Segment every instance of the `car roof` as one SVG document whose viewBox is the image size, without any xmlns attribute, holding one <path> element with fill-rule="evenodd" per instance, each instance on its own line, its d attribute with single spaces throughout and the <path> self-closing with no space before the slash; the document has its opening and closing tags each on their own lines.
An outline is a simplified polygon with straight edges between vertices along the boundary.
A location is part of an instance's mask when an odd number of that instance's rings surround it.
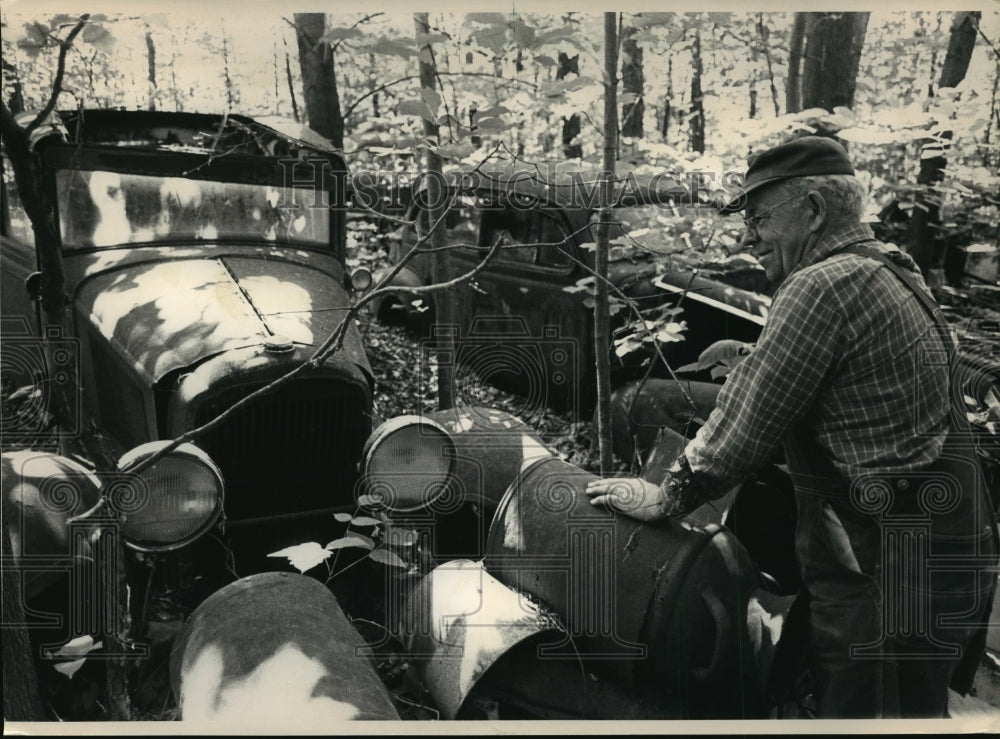
<svg viewBox="0 0 1000 739">
<path fill-rule="evenodd" d="M 460 192 L 473 191 L 478 194 L 491 193 L 508 197 L 512 195 L 535 200 L 544 205 L 583 210 L 596 210 L 598 200 L 590 195 L 598 186 L 598 172 L 581 170 L 574 172 L 569 176 L 556 177 L 554 182 L 547 181 L 545 172 L 541 170 L 509 169 L 494 170 L 445 171 L 444 177 L 449 187 Z M 611 197 L 612 207 L 642 206 L 652 204 L 661 205 L 688 197 L 688 189 L 676 183 L 664 184 L 654 187 L 633 176 L 627 176 L 614 182 Z M 426 176 L 419 179 L 417 192 L 423 192 L 431 184 Z"/>
<path fill-rule="evenodd" d="M 87 109 L 83 110 L 61 111 L 48 117 L 32 134 L 32 144 L 71 144 L 151 153 L 200 155 L 216 158 L 233 155 L 277 159 L 319 157 L 328 160 L 336 171 L 346 171 L 347 167 L 342 154 L 330 141 L 299 123 L 275 116 L 256 118 L 235 114 L 213 114 L 159 111 Z"/>
</svg>

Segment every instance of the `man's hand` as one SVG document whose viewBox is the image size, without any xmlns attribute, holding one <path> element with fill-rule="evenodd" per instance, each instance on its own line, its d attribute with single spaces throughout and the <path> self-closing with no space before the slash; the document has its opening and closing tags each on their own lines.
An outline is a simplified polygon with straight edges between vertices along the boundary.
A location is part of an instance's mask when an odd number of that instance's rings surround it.
<svg viewBox="0 0 1000 739">
<path fill-rule="evenodd" d="M 593 505 L 605 505 L 632 518 L 642 521 L 650 521 L 661 520 L 667 516 L 664 507 L 664 494 L 659 486 L 639 478 L 609 478 L 588 483 L 586 494 L 592 497 L 590 501 Z"/>
</svg>

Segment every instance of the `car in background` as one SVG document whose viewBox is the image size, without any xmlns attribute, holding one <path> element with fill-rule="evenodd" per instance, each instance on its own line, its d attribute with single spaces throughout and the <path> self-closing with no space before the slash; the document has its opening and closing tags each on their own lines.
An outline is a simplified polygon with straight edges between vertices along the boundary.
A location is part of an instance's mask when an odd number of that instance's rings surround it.
<svg viewBox="0 0 1000 739">
<path fill-rule="evenodd" d="M 598 212 L 570 189 L 517 177 L 465 176 L 451 178 L 441 236 L 448 255 L 451 277 L 479 269 L 470 279 L 453 288 L 453 333 L 457 341 L 456 364 L 473 369 L 482 380 L 545 405 L 588 413 L 595 401 L 592 290 Z M 612 355 L 613 384 L 644 376 L 651 360 L 653 376 L 668 375 L 664 360 L 673 368 L 694 362 L 705 348 L 721 339 L 755 342 L 767 314 L 770 298 L 763 294 L 763 270 L 749 258 L 737 257 L 698 267 L 689 244 L 692 206 L 679 203 L 679 191 L 642 188 L 616 194 L 610 233 L 610 267 L 613 332 L 606 340 Z M 406 289 L 430 284 L 432 268 L 430 243 L 409 254 L 421 235 L 428 233 L 433 222 L 426 189 L 415 192 L 398 240 L 389 250 L 392 265 L 406 261 L 387 286 L 400 288 L 373 305 L 380 320 L 415 325 L 432 345 L 436 293 L 411 294 Z M 486 266 L 478 266 L 496 246 Z M 376 281 L 388 271 L 376 272 Z"/>
</svg>

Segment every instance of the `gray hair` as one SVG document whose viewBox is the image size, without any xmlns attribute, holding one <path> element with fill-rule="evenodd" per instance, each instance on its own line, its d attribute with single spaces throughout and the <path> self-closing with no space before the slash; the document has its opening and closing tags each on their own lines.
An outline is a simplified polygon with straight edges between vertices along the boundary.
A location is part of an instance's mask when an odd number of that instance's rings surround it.
<svg viewBox="0 0 1000 739">
<path fill-rule="evenodd" d="M 828 218 L 832 220 L 846 220 L 859 221 L 863 215 L 867 197 L 865 188 L 854 175 L 839 174 L 835 175 L 817 175 L 791 178 L 777 183 L 775 187 L 785 199 L 799 195 L 804 196 L 810 191 L 816 191 L 823 197 L 827 205 Z"/>
</svg>

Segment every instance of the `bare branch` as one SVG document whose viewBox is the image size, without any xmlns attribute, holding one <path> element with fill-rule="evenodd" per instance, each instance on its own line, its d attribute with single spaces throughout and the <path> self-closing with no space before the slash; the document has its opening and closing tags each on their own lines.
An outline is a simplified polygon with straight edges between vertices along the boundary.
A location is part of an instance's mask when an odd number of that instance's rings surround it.
<svg viewBox="0 0 1000 739">
<path fill-rule="evenodd" d="M 66 56 L 76 37 L 86 25 L 90 14 L 83 14 L 80 19 L 64 40 L 59 41 L 60 48 L 58 58 L 56 75 L 54 80 L 50 97 L 44 108 L 28 125 L 25 130 L 28 135 L 37 128 L 52 112 L 56 106 L 58 98 L 62 91 L 62 83 L 65 72 L 65 62 Z"/>
</svg>

